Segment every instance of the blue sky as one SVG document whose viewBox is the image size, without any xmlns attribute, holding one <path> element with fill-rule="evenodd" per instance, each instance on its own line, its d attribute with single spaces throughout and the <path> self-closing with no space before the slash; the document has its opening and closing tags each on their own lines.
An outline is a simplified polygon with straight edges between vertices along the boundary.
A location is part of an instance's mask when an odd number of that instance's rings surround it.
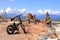
<svg viewBox="0 0 60 40">
<path fill-rule="evenodd" d="M 60 0 L 0 0 L 0 11 L 2 9 L 21 9 L 19 10 L 25 9 L 24 12 L 25 10 L 33 12 L 38 12 L 43 13 L 47 10 L 48 11 L 51 13 L 60 13 Z M 12 10 L 10 10 L 10 11 L 11 11 Z M 44 12 L 43 12 L 43 11 L 44 11 Z"/>
</svg>

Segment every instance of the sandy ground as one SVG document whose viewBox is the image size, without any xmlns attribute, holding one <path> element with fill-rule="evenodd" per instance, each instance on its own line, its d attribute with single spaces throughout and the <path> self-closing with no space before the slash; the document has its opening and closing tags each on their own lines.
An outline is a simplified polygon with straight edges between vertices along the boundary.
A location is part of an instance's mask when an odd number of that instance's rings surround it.
<svg viewBox="0 0 60 40">
<path fill-rule="evenodd" d="M 10 22 L 4 22 L 0 23 L 0 40 L 38 40 L 39 38 L 38 37 L 42 36 L 46 34 L 47 34 L 49 28 L 45 26 L 43 25 L 45 24 L 39 23 L 36 25 L 32 23 L 28 25 L 28 23 L 22 23 L 25 25 L 26 31 L 29 33 L 25 34 L 24 34 L 20 26 L 19 27 L 20 31 L 19 29 L 20 34 L 13 34 L 11 35 L 7 34 L 6 30 L 7 26 L 11 24 Z"/>
<path fill-rule="evenodd" d="M 24 34 L 20 26 L 19 25 L 19 30 L 20 34 L 13 34 L 11 35 L 7 34 L 6 30 L 7 26 L 11 24 L 11 22 L 4 22 L 0 23 L 0 40 L 41 40 L 38 38 L 40 38 L 48 33 L 49 29 L 49 28 L 44 25 L 45 24 L 39 23 L 36 25 L 32 23 L 30 24 L 26 23 L 22 23 L 25 25 L 26 31 L 29 33 L 25 34 Z M 59 30 L 60 26 L 59 28 L 60 24 L 54 24 L 52 25 L 55 29 L 56 27 L 56 33 L 57 31 L 59 36 L 60 34 L 60 32 L 59 34 L 60 30 L 60 28 Z M 48 40 L 50 40 L 49 37 Z M 55 40 L 55 39 L 54 38 L 54 40 Z"/>
</svg>

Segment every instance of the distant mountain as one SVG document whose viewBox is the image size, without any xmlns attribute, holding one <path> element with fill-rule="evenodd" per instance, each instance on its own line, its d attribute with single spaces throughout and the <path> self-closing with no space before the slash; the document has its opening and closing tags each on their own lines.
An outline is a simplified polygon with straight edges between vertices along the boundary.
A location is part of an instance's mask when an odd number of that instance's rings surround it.
<svg viewBox="0 0 60 40">
<path fill-rule="evenodd" d="M 60 20 L 60 15 L 50 15 L 51 20 Z M 37 20 L 38 19 L 43 19 L 41 20 L 45 19 L 45 16 L 47 15 L 36 15 Z M 9 19 L 10 18 L 11 18 L 17 15 L 18 14 L 10 13 L 12 14 L 7 14 Z M 26 19 L 26 16 L 24 15 L 21 16 L 22 19 Z"/>
<path fill-rule="evenodd" d="M 22 13 L 18 11 L 13 11 L 15 12 L 9 13 L 7 15 L 8 18 L 12 18 L 13 17 L 21 14 L 25 15 L 26 13 L 27 12 Z"/>
<path fill-rule="evenodd" d="M 54 15 L 50 14 L 51 21 L 52 20 L 60 20 L 60 15 Z M 18 15 L 16 11 L 15 14 L 13 11 L 12 13 L 8 13 L 7 16 L 9 18 L 11 18 Z M 38 19 L 43 19 L 41 20 L 45 19 L 45 16 L 47 15 L 43 14 L 38 14 L 40 15 L 36 15 L 37 20 Z M 23 15 L 21 17 L 23 20 L 26 19 L 26 14 L 25 16 L 26 13 L 27 12 L 23 13 Z"/>
<path fill-rule="evenodd" d="M 60 20 L 60 15 L 50 15 L 51 20 Z M 43 19 L 41 20 L 45 19 L 45 16 L 47 15 L 36 15 L 37 20 L 38 19 Z"/>
<path fill-rule="evenodd" d="M 60 20 L 60 15 L 50 15 L 52 21 L 53 20 Z"/>
<path fill-rule="evenodd" d="M 6 15 L 8 16 L 6 17 L 11 18 L 17 15 L 18 14 L 10 13 Z"/>
<path fill-rule="evenodd" d="M 8 18 L 12 18 L 18 15 L 19 14 L 13 13 L 8 13 L 7 16 Z M 25 20 L 23 19 L 26 19 L 26 16 L 22 15 L 21 18 L 21 19 Z M 17 19 L 18 19 L 18 18 L 17 17 Z"/>
</svg>

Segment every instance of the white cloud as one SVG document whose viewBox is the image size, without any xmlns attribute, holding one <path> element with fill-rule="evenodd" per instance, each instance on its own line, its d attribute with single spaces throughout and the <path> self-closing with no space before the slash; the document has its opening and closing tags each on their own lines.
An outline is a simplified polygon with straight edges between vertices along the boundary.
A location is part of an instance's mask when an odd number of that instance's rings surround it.
<svg viewBox="0 0 60 40">
<path fill-rule="evenodd" d="M 42 10 L 38 10 L 38 13 L 42 14 L 44 12 Z"/>
<path fill-rule="evenodd" d="M 28 11 L 27 13 L 34 13 L 32 11 Z"/>
<path fill-rule="evenodd" d="M 45 14 L 48 10 L 48 13 L 51 13 L 51 10 L 49 9 L 45 10 L 44 11 Z"/>
<path fill-rule="evenodd" d="M 60 11 L 58 10 L 54 11 L 54 10 L 47 9 L 45 10 L 41 10 L 41 9 L 36 12 L 28 11 L 24 8 L 23 9 L 19 9 L 15 8 L 13 9 L 10 7 L 5 8 L 7 9 L 2 9 L 1 8 L 0 13 L 4 13 L 2 12 L 5 11 L 8 13 L 13 13 L 18 14 L 22 13 L 25 14 L 23 13 L 27 14 L 29 12 L 33 14 L 34 14 L 38 15 L 37 14 L 39 15 L 39 12 L 41 14 L 46 14 L 47 10 L 49 13 L 50 14 L 56 14 L 54 15 L 60 14 Z M 37 12 L 38 12 L 38 13 L 37 13 Z"/>
<path fill-rule="evenodd" d="M 26 9 L 18 9 L 18 11 L 20 11 L 22 13 L 26 11 Z"/>
<path fill-rule="evenodd" d="M 56 13 L 60 13 L 60 11 L 56 11 Z"/>
<path fill-rule="evenodd" d="M 47 10 L 38 10 L 38 13 L 43 14 L 44 14 L 48 11 L 50 14 L 51 12 L 51 10 L 49 9 L 45 9 Z"/>
<path fill-rule="evenodd" d="M 58 13 L 60 13 L 60 11 L 55 11 Z"/>
<path fill-rule="evenodd" d="M 6 9 L 5 10 L 7 13 L 12 12 L 12 9 L 9 7 Z"/>
<path fill-rule="evenodd" d="M 13 10 L 18 10 L 16 8 Z"/>
<path fill-rule="evenodd" d="M 60 11 L 54 11 L 51 13 L 56 14 L 60 13 Z"/>
<path fill-rule="evenodd" d="M 56 10 L 58 11 L 53 11 L 49 9 L 47 9 L 43 11 L 42 10 L 38 10 L 38 13 L 42 14 L 46 14 L 47 10 L 49 13 L 50 14 L 55 14 L 55 15 L 59 13 L 60 13 L 60 11 Z"/>
<path fill-rule="evenodd" d="M 22 9 L 21 12 L 24 13 L 22 12 L 26 11 L 26 9 Z"/>
<path fill-rule="evenodd" d="M 18 12 L 23 13 L 27 10 L 25 9 L 17 9 L 15 8 L 13 9 L 9 7 L 4 10 L 8 13 L 20 13 Z"/>
</svg>

